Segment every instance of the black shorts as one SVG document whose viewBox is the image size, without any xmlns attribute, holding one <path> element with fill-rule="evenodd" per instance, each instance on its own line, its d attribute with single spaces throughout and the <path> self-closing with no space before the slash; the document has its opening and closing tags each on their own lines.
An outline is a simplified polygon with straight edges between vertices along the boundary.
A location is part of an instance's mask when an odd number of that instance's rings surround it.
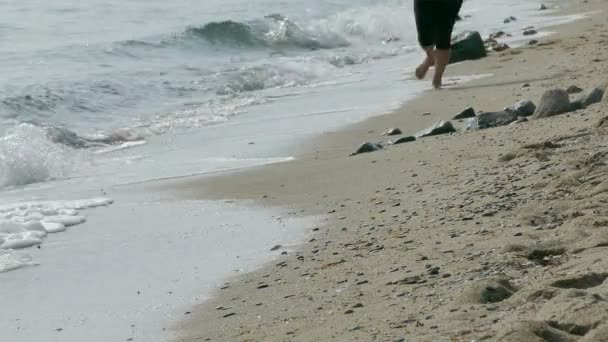
<svg viewBox="0 0 608 342">
<path fill-rule="evenodd" d="M 414 9 L 419 42 L 422 47 L 434 47 L 438 49 L 449 49 L 451 46 L 451 39 L 452 31 L 462 4 L 462 0 L 414 0 Z"/>
</svg>

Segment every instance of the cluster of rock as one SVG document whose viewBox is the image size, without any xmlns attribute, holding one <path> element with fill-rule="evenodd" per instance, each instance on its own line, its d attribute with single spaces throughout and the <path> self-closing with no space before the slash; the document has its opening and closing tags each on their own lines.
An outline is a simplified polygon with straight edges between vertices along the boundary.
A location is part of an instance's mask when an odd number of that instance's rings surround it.
<svg viewBox="0 0 608 342">
<path fill-rule="evenodd" d="M 557 88 L 548 90 L 542 95 L 538 106 L 529 100 L 521 100 L 499 111 L 477 113 L 471 106 L 454 116 L 452 120 L 463 122 L 465 131 L 473 131 L 526 122 L 531 120 L 547 118 L 585 108 L 591 105 L 602 101 L 605 91 L 603 87 L 596 87 L 585 90 L 575 86 L 571 86 L 566 90 Z M 440 121 L 412 136 L 404 136 L 384 143 L 380 142 L 375 143 L 367 142 L 361 145 L 352 155 L 383 150 L 386 145 L 394 145 L 416 141 L 418 139 L 431 136 L 453 133 L 457 131 L 451 121 Z M 403 135 L 402 129 L 392 128 L 384 132 L 384 136 L 394 136 Z"/>
</svg>

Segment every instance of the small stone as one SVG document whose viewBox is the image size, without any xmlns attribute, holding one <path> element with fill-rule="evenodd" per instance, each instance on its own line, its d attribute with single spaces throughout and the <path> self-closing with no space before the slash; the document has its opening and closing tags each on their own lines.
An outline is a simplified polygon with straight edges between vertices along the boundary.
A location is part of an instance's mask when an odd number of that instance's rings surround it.
<svg viewBox="0 0 608 342">
<path fill-rule="evenodd" d="M 354 313 L 354 310 L 350 309 L 346 311 L 345 310 L 344 314 L 350 314 Z"/>
<path fill-rule="evenodd" d="M 350 155 L 351 156 L 360 154 L 373 152 L 378 151 L 383 149 L 383 145 L 376 143 L 367 142 L 363 144 L 355 151 L 355 152 Z"/>
<path fill-rule="evenodd" d="M 276 245 L 269 250 L 271 251 L 276 251 L 280 249 L 281 248 L 283 247 L 280 245 Z"/>
<path fill-rule="evenodd" d="M 270 286 L 266 284 L 262 284 L 258 286 L 257 289 L 264 289 L 269 287 Z"/>
<path fill-rule="evenodd" d="M 539 10 L 547 10 L 548 9 L 546 5 L 542 4 L 541 3 Z"/>
<path fill-rule="evenodd" d="M 402 137 L 396 140 L 391 142 L 392 145 L 396 145 L 405 143 L 412 142 L 416 141 L 416 138 L 412 136 L 405 136 L 407 137 Z"/>
<path fill-rule="evenodd" d="M 384 132 L 382 135 L 389 136 L 400 135 L 404 133 L 398 128 L 391 128 Z"/>
<path fill-rule="evenodd" d="M 494 40 L 501 37 L 505 36 L 505 32 L 503 31 L 496 31 L 498 32 L 491 33 L 489 36 L 490 39 Z"/>
<path fill-rule="evenodd" d="M 456 130 L 452 124 L 448 121 L 439 121 L 432 126 L 416 134 L 416 137 L 419 138 L 432 136 L 451 133 L 456 132 Z"/>
<path fill-rule="evenodd" d="M 568 94 L 565 90 L 556 88 L 546 91 L 542 96 L 540 102 L 534 114 L 533 119 L 537 119 L 549 117 L 565 113 L 571 110 L 571 106 Z"/>
<path fill-rule="evenodd" d="M 474 60 L 488 56 L 487 55 L 483 40 L 479 32 L 473 31 L 466 31 L 454 37 L 450 57 L 450 63 L 455 63 L 467 60 Z"/>
<path fill-rule="evenodd" d="M 528 30 L 523 31 L 523 35 L 525 36 L 534 35 L 538 33 L 536 30 L 532 29 L 528 29 Z"/>
<path fill-rule="evenodd" d="M 581 103 L 583 108 L 602 101 L 604 94 L 604 89 L 600 87 L 595 87 L 581 93 L 576 97 L 572 103 Z"/>
<path fill-rule="evenodd" d="M 468 107 L 461 112 L 455 116 L 454 115 L 453 120 L 457 120 L 476 117 L 476 113 L 474 109 L 472 107 Z"/>
<path fill-rule="evenodd" d="M 514 236 L 516 237 L 523 236 L 523 233 L 521 232 L 517 232 L 519 233 L 515 233 Z"/>
<path fill-rule="evenodd" d="M 535 45 L 539 43 L 539 41 L 534 39 L 531 40 L 527 42 L 529 43 L 526 44 L 531 45 Z"/>
<path fill-rule="evenodd" d="M 361 303 L 358 303 L 352 306 L 354 307 L 351 308 L 361 308 L 365 306 Z"/>
<path fill-rule="evenodd" d="M 492 50 L 496 52 L 501 52 L 506 50 L 510 48 L 510 47 L 508 44 L 504 43 L 499 43 L 493 46 L 492 45 Z"/>
<path fill-rule="evenodd" d="M 536 110 L 536 106 L 532 101 L 528 100 L 521 100 L 516 103 L 504 109 L 507 112 L 513 113 L 519 116 L 523 117 L 532 116 Z"/>
</svg>

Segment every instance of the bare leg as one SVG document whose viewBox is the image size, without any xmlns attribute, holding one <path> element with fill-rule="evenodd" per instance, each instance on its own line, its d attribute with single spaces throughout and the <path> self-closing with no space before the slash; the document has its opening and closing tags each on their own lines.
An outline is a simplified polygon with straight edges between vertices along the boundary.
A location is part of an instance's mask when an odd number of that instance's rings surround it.
<svg viewBox="0 0 608 342">
<path fill-rule="evenodd" d="M 448 49 L 442 50 L 444 49 L 437 49 L 434 51 L 435 63 L 435 72 L 432 83 L 435 90 L 441 89 L 442 85 L 442 78 L 445 70 L 450 58 L 450 50 Z"/>
<path fill-rule="evenodd" d="M 435 63 L 434 48 L 432 47 L 423 47 L 423 51 L 424 50 L 426 55 L 425 59 L 422 64 L 419 65 L 416 69 L 416 77 L 419 79 L 423 79 L 426 75 L 430 67 L 434 65 Z"/>
</svg>

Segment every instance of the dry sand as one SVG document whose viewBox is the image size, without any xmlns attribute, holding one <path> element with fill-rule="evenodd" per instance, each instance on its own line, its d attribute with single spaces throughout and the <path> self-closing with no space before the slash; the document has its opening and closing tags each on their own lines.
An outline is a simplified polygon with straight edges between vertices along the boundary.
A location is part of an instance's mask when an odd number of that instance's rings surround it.
<svg viewBox="0 0 608 342">
<path fill-rule="evenodd" d="M 303 146 L 297 161 L 209 178 L 189 179 L 169 186 L 184 196 L 224 199 L 256 199 L 261 206 L 280 206 L 290 215 L 327 214 L 327 224 L 311 230 L 311 237 L 298 251 L 287 253 L 259 271 L 231 280 L 211 301 L 196 309 L 178 329 L 183 341 L 608 341 L 608 254 L 608 127 L 596 127 L 608 110 L 608 99 L 582 110 L 547 119 L 474 132 L 431 137 L 368 154 L 347 157 L 362 141 L 388 141 L 380 132 L 395 126 L 410 134 L 440 119 L 448 119 L 469 105 L 478 110 L 493 111 L 525 98 L 536 102 L 547 88 L 575 85 L 584 88 L 605 84 L 608 67 L 608 12 L 604 12 L 555 29 L 560 33 L 540 40 L 542 44 L 499 53 L 482 60 L 450 66 L 449 74 L 494 73 L 493 77 L 430 93 L 405 104 L 401 110 L 325 135 Z M 577 1 L 576 12 L 605 9 L 606 0 Z"/>
</svg>

